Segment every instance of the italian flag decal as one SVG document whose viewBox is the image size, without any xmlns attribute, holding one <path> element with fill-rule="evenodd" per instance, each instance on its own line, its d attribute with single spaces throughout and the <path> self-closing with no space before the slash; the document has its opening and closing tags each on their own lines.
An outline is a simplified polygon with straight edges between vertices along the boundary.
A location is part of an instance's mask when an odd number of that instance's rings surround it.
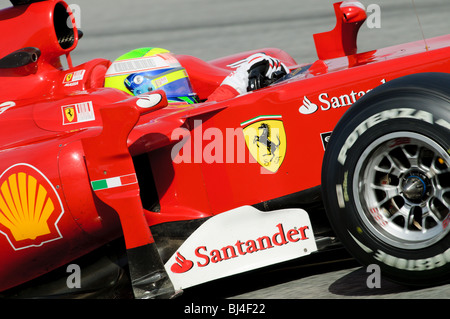
<svg viewBox="0 0 450 319">
<path fill-rule="evenodd" d="M 91 184 L 94 191 L 97 191 L 107 189 L 124 186 L 133 184 L 137 183 L 137 178 L 135 173 L 131 174 L 115 177 L 104 179 L 103 180 L 91 181 Z"/>
</svg>

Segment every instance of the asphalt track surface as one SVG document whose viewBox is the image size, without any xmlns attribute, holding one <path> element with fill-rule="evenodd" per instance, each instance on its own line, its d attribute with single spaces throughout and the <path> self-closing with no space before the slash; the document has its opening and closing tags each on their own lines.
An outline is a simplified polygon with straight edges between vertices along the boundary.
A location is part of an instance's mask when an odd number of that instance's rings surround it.
<svg viewBox="0 0 450 319">
<path fill-rule="evenodd" d="M 78 20 L 84 33 L 78 47 L 72 55 L 75 65 L 99 57 L 112 60 L 131 49 L 150 46 L 166 48 L 176 53 L 193 55 L 204 60 L 208 60 L 244 51 L 268 47 L 277 47 L 289 52 L 298 63 L 313 62 L 316 58 L 312 34 L 333 29 L 335 21 L 332 5 L 332 0 L 172 0 L 133 0 L 129 1 L 103 0 L 74 0 L 68 2 L 78 9 Z M 369 298 L 373 299 L 388 298 L 440 299 L 450 297 L 450 285 L 420 289 L 411 289 L 383 280 L 380 288 L 368 289 L 366 281 L 369 274 L 345 253 L 338 251 L 311 261 L 312 265 L 300 263 L 287 264 L 280 270 L 275 268 L 247 276 L 241 276 L 198 287 L 186 292 L 186 298 L 193 296 L 207 296 L 212 289 L 221 291 L 224 298 L 262 298 L 291 299 L 314 298 Z M 414 0 L 414 7 L 411 0 L 363 0 L 364 5 L 377 4 L 380 9 L 380 28 L 369 28 L 366 24 L 361 27 L 358 43 L 360 52 L 421 39 L 446 34 L 450 31 L 450 0 Z M 420 28 L 416 12 L 420 19 Z"/>
<path fill-rule="evenodd" d="M 378 287 L 373 287 L 370 276 L 372 272 L 361 266 L 342 248 L 312 256 L 302 260 L 296 260 L 232 278 L 226 278 L 218 281 L 187 289 L 181 299 L 191 299 L 210 298 L 211 291 L 217 292 L 218 296 L 232 300 L 251 299 L 282 299 L 286 300 L 335 299 L 422 299 L 450 299 L 450 284 L 431 287 L 407 287 L 387 280 L 381 277 Z"/>
<path fill-rule="evenodd" d="M 107 0 L 68 0 L 69 4 L 79 8 L 78 15 L 81 27 L 85 34 L 73 56 L 75 62 L 80 63 L 95 57 L 101 57 L 113 60 L 122 54 L 134 48 L 151 46 L 166 48 L 175 53 L 189 54 L 205 60 L 209 60 L 239 52 L 267 47 L 276 47 L 285 50 L 299 63 L 315 61 L 316 55 L 312 34 L 329 30 L 334 27 L 335 19 L 331 0 L 146 0 L 131 0 L 127 1 Z M 414 7 L 411 0 L 363 0 L 364 5 L 377 4 L 380 9 L 380 28 L 369 28 L 367 24 L 363 25 L 359 33 L 358 44 L 360 52 L 422 39 L 422 31 L 426 38 L 445 34 L 450 31 L 450 21 L 447 16 L 450 11 L 450 0 L 414 0 Z M 420 17 L 421 31 L 416 14 Z"/>
</svg>

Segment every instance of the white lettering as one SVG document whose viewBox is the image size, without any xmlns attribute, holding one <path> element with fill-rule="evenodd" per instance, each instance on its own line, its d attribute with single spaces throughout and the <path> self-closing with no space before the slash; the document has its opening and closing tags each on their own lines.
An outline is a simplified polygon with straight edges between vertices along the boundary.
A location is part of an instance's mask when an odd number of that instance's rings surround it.
<svg viewBox="0 0 450 319">
<path fill-rule="evenodd" d="M 367 13 L 368 13 L 366 22 L 369 29 L 377 28 L 377 29 L 381 28 L 381 9 L 379 5 L 375 4 L 369 4 L 367 8 Z"/>
<path fill-rule="evenodd" d="M 184 314 L 209 314 L 214 317 L 217 313 L 218 309 L 219 306 L 201 306 L 195 305 L 192 302 L 190 306 L 185 306 Z"/>
<path fill-rule="evenodd" d="M 403 108 L 399 109 L 393 109 L 380 112 L 373 115 L 368 118 L 359 124 L 354 130 L 347 138 L 339 153 L 338 160 L 340 164 L 344 165 L 347 158 L 347 152 L 354 144 L 359 137 L 368 129 L 380 123 L 391 119 L 404 118 L 409 118 L 418 120 L 426 122 L 431 124 L 436 123 L 442 126 L 446 127 L 448 123 L 441 119 L 434 122 L 433 114 L 425 111 L 412 109 L 413 108 Z"/>
<path fill-rule="evenodd" d="M 428 258 L 422 259 L 418 259 L 408 260 L 390 255 L 381 250 L 377 250 L 374 254 L 374 258 L 379 261 L 391 267 L 403 270 L 414 271 L 420 271 L 429 270 L 441 267 L 445 265 L 450 262 L 450 248 L 443 253 Z"/>
<path fill-rule="evenodd" d="M 437 124 L 441 126 L 450 130 L 450 123 L 442 119 L 440 119 L 436 121 L 436 125 Z"/>
<path fill-rule="evenodd" d="M 0 114 L 4 113 L 4 112 L 10 108 L 15 106 L 16 105 L 15 102 L 9 101 L 7 102 L 3 102 L 5 103 L 0 104 Z"/>
<path fill-rule="evenodd" d="M 191 163 L 191 150 L 190 133 L 188 129 L 184 128 L 175 128 L 171 135 L 171 140 L 179 140 L 180 136 L 182 138 L 179 142 L 175 144 L 171 151 L 171 157 L 174 163 L 178 164 L 183 162 L 186 163 Z M 182 155 L 179 154 L 182 149 L 183 151 Z"/>
<path fill-rule="evenodd" d="M 366 281 L 367 287 L 371 289 L 376 288 L 381 288 L 381 275 L 380 266 L 376 264 L 372 264 L 367 267 L 367 272 L 372 274 L 368 276 L 368 277 Z"/>
<path fill-rule="evenodd" d="M 325 111 L 330 109 L 331 107 L 331 103 L 325 98 L 328 98 L 328 94 L 326 93 L 321 93 L 318 98 L 321 103 L 325 104 L 325 108 L 324 106 L 321 106 L 321 109 Z"/>
<path fill-rule="evenodd" d="M 76 288 L 81 288 L 81 270 L 79 265 L 73 264 L 69 264 L 66 270 L 66 272 L 71 273 L 73 273 L 67 277 L 66 283 L 67 287 L 71 289 Z"/>
<path fill-rule="evenodd" d="M 67 11 L 69 14 L 71 10 L 72 16 L 72 17 L 70 15 L 67 19 L 66 23 L 67 27 L 72 29 L 73 27 L 73 23 L 74 21 L 77 28 L 81 28 L 81 9 L 79 5 L 75 4 L 70 4 L 68 7 Z M 72 19 L 72 18 L 73 17 L 74 20 L 73 22 Z"/>
<path fill-rule="evenodd" d="M 326 92 L 320 93 L 318 96 L 318 100 L 320 103 L 320 110 L 325 111 L 338 108 L 349 106 L 356 102 L 360 98 L 373 89 L 369 89 L 366 91 L 361 91 L 355 92 L 353 89 L 350 93 L 337 96 L 331 96 Z M 299 113 L 306 115 L 315 113 L 319 109 L 318 105 L 310 101 L 307 96 L 303 96 L 303 102 L 299 109 Z M 380 80 L 381 84 L 386 83 L 385 79 Z"/>
</svg>

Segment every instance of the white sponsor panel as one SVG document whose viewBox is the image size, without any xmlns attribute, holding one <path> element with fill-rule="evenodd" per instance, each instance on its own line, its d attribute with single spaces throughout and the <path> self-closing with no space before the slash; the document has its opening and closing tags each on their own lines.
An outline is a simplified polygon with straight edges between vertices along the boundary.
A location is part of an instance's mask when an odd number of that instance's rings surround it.
<svg viewBox="0 0 450 319">
<path fill-rule="evenodd" d="M 165 267 L 176 289 L 183 289 L 206 282 L 266 266 L 308 255 L 317 249 L 312 227 L 307 212 L 300 209 L 286 209 L 269 212 L 262 212 L 251 206 L 243 206 L 215 216 L 206 221 L 185 241 L 177 251 L 167 262 Z"/>
<path fill-rule="evenodd" d="M 79 81 L 82 81 L 86 72 L 87 71 L 83 69 L 81 70 L 80 70 L 68 73 L 64 76 L 64 78 L 63 82 L 64 86 L 74 86 L 79 84 Z"/>
<path fill-rule="evenodd" d="M 95 114 L 93 104 L 91 100 L 87 102 L 83 102 L 69 105 L 62 106 L 63 120 L 63 125 L 87 122 L 95 120 Z"/>
</svg>

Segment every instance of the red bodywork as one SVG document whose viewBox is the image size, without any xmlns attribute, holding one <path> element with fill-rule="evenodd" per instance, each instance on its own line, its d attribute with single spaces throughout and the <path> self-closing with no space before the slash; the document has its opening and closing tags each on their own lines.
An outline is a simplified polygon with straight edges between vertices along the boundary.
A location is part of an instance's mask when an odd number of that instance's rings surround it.
<svg viewBox="0 0 450 319">
<path fill-rule="evenodd" d="M 52 0 L 17 6 L 0 11 L 0 22 L 4 30 L 15 30 L 1 34 L 0 58 L 22 48 L 32 47 L 40 50 L 39 59 L 24 66 L 0 69 L 1 90 L 0 95 L 0 209 L 3 213 L 0 217 L 0 291 L 16 286 L 64 265 L 122 235 L 130 249 L 153 241 L 149 226 L 168 222 L 204 218 L 244 205 L 252 205 L 319 186 L 324 147 L 322 135 L 331 132 L 337 122 L 351 104 L 368 91 L 385 82 L 411 73 L 428 72 L 450 72 L 450 36 L 427 39 L 427 49 L 422 41 L 357 54 L 355 44 L 357 30 L 366 17 L 364 12 L 346 12 L 357 9 L 335 6 L 338 22 L 334 33 L 315 35 L 319 59 L 311 64 L 300 65 L 281 49 L 266 48 L 206 62 L 191 56 L 176 55 L 180 62 L 187 70 L 194 89 L 202 100 L 206 99 L 230 72 L 228 64 L 262 51 L 281 60 L 293 71 L 301 67 L 310 67 L 306 71 L 269 87 L 220 102 L 205 102 L 194 105 L 166 105 L 164 99 L 150 110 L 139 107 L 139 97 L 133 97 L 117 90 L 103 87 L 104 74 L 110 64 L 108 60 L 96 59 L 77 66 L 71 66 L 69 54 L 77 45 L 78 33 L 76 27 L 65 30 L 74 34 L 70 45 L 62 45 L 54 25 L 67 18 L 54 18 L 68 8 L 63 1 Z M 269 171 L 252 159 L 246 146 L 242 132 L 246 122 L 259 117 L 280 115 L 286 138 L 286 153 L 276 173 Z M 183 135 L 190 134 L 191 161 L 174 162 L 172 151 Z M 121 186 L 99 191 L 93 189 L 93 182 L 118 177 Z M 141 179 L 142 174 L 153 179 L 156 192 Z M 144 201 L 155 197 L 160 208 L 154 209 Z M 60 56 L 68 56 L 69 68 L 63 69 Z"/>
</svg>

